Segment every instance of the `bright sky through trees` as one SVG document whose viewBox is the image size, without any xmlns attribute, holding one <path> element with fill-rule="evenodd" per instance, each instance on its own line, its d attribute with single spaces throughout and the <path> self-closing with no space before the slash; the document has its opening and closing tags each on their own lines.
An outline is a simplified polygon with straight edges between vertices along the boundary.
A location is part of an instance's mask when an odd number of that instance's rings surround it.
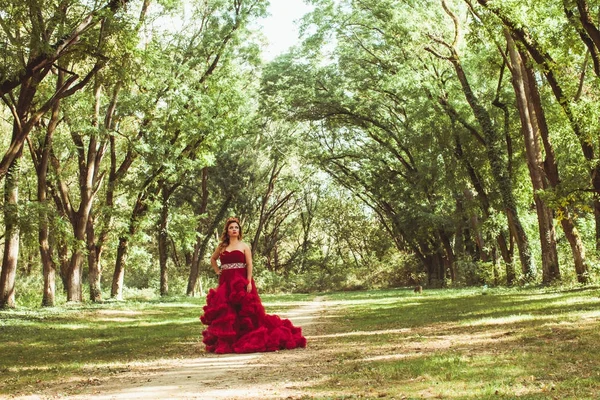
<svg viewBox="0 0 600 400">
<path fill-rule="evenodd" d="M 259 23 L 262 25 L 261 30 L 267 39 L 268 43 L 263 54 L 265 60 L 270 61 L 278 55 L 284 52 L 290 47 L 294 45 L 298 42 L 298 22 L 301 17 L 313 8 L 309 5 L 305 4 L 303 0 L 272 0 L 268 10 L 270 15 Z"/>
</svg>

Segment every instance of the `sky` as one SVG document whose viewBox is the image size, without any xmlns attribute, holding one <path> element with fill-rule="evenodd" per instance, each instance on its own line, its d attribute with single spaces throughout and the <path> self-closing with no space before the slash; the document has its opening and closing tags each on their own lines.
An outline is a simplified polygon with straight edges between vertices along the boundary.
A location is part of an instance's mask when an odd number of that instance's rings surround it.
<svg viewBox="0 0 600 400">
<path fill-rule="evenodd" d="M 302 1 L 304 0 L 270 0 L 270 5 L 268 9 L 270 16 L 259 22 L 262 26 L 262 31 L 268 41 L 268 46 L 265 48 L 263 56 L 266 61 L 270 61 L 278 55 L 284 52 L 291 46 L 298 43 L 298 20 L 313 8 Z"/>
</svg>

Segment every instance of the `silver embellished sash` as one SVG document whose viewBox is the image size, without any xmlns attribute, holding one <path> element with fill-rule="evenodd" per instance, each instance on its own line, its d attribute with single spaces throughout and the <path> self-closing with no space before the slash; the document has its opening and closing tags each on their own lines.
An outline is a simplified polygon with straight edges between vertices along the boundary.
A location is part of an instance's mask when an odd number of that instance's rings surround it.
<svg viewBox="0 0 600 400">
<path fill-rule="evenodd" d="M 246 268 L 246 263 L 228 263 L 226 264 L 221 264 L 220 269 L 223 270 L 231 269 Z"/>
</svg>

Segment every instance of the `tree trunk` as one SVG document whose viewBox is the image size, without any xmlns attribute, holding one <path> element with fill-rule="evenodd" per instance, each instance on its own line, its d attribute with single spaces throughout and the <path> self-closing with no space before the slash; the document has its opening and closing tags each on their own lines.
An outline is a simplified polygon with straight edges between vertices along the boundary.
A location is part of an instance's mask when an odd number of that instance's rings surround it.
<svg viewBox="0 0 600 400">
<path fill-rule="evenodd" d="M 470 232 L 468 226 L 469 222 L 467 221 L 470 219 L 466 214 L 463 204 L 464 204 L 464 199 L 458 196 L 455 196 L 455 201 L 456 203 L 455 208 L 455 212 L 459 217 L 457 222 L 455 226 L 455 230 L 454 234 L 455 238 L 454 243 L 456 255 L 461 258 L 465 256 L 471 254 L 467 250 L 468 245 L 467 243 Z M 473 257 L 473 254 L 470 255 Z"/>
<path fill-rule="evenodd" d="M 47 216 L 47 212 L 43 211 L 45 215 L 41 216 L 39 234 L 39 244 L 42 264 L 44 284 L 42 302 L 42 306 L 47 307 L 52 307 L 55 303 L 56 279 L 56 267 L 51 255 L 52 253 L 48 238 L 49 230 Z"/>
<path fill-rule="evenodd" d="M 598 196 L 594 196 L 594 208 L 595 230 L 595 242 L 596 246 L 595 247 L 597 252 L 600 253 L 600 201 L 598 200 Z"/>
<path fill-rule="evenodd" d="M 196 296 L 196 286 L 198 281 L 200 266 L 200 261 L 204 256 L 200 254 L 203 241 L 198 237 L 194 245 L 194 249 L 189 261 L 190 269 L 188 277 L 188 283 L 186 291 L 186 295 L 192 297 Z"/>
<path fill-rule="evenodd" d="M 102 270 L 100 260 L 102 251 L 101 247 L 99 248 L 96 244 L 95 229 L 94 225 L 95 221 L 93 214 L 90 212 L 86 228 L 86 234 L 88 257 L 88 277 L 90 293 L 90 300 L 93 302 L 102 302 L 101 281 Z"/>
<path fill-rule="evenodd" d="M 157 228 L 158 238 L 159 263 L 160 267 L 160 296 L 168 296 L 168 267 L 167 263 L 168 255 L 168 231 L 167 233 L 169 211 L 168 200 L 170 193 L 166 187 L 163 187 L 162 192 L 162 205 Z"/>
<path fill-rule="evenodd" d="M 204 236 L 200 245 L 196 244 L 195 248 L 198 248 L 197 255 L 195 251 L 192 267 L 190 269 L 190 274 L 188 279 L 187 294 L 189 296 L 193 296 L 195 292 L 195 289 L 199 273 L 199 268 L 201 260 L 204 258 L 210 239 L 214 231 L 217 229 L 220 222 L 226 214 L 233 197 L 228 196 L 222 204 L 217 214 L 213 220 L 209 228 Z"/>
<path fill-rule="evenodd" d="M 79 206 L 76 212 L 71 204 L 67 186 L 63 183 L 59 183 L 59 187 L 63 204 L 72 226 L 75 240 L 69 265 L 67 279 L 67 300 L 73 302 L 82 302 L 82 288 L 83 262 L 85 257 L 83 245 L 88 246 L 88 237 L 87 226 L 92 210 L 93 203 L 97 192 L 95 188 L 100 186 L 103 174 L 99 174 L 100 167 L 107 145 L 105 140 L 99 140 L 96 132 L 99 128 L 99 119 L 101 92 L 101 85 L 97 82 L 94 89 L 94 96 L 95 100 L 93 125 L 94 129 L 90 135 L 86 153 L 83 139 L 78 132 L 71 132 L 71 137 L 77 149 L 79 170 Z M 60 161 L 54 157 L 53 161 L 58 173 L 60 170 Z M 94 279 L 98 279 L 96 270 L 93 274 Z M 93 293 L 94 297 L 99 293 Z"/>
<path fill-rule="evenodd" d="M 596 162 L 594 147 L 581 124 L 582 119 L 578 118 L 573 108 L 573 100 L 565 95 L 562 87 L 558 82 L 556 72 L 560 70 L 560 66 L 551 56 L 535 39 L 535 35 L 531 35 L 527 27 L 514 21 L 500 8 L 493 2 L 486 0 L 477 0 L 479 4 L 499 17 L 514 39 L 522 43 L 533 60 L 538 64 L 548 83 L 557 102 L 562 108 L 574 133 L 579 140 L 583 155 L 590 165 L 590 172 L 591 182 L 594 189 L 594 211 L 596 226 L 596 249 L 600 250 L 600 202 L 598 198 L 600 194 L 600 164 Z M 593 30 L 597 31 L 590 21 L 587 7 L 581 7 L 585 2 L 578 3 L 578 9 L 581 14 L 582 21 L 582 28 L 589 34 L 593 36 Z M 591 38 L 586 44 L 594 59 L 594 63 L 598 64 L 596 48 Z M 580 259 L 584 264 L 576 267 L 582 269 L 587 268 L 584 257 L 580 254 L 575 256 L 575 260 Z M 541 128 L 543 138 L 546 131 L 545 120 L 540 118 L 540 125 L 545 125 Z M 563 7 L 569 19 L 572 12 L 569 7 Z M 553 153 L 546 147 L 546 156 Z M 595 72 L 599 74 L 600 70 L 596 64 Z M 541 104 L 536 108 L 543 113 Z M 534 83 L 536 79 L 530 78 L 530 83 Z M 572 247 L 573 252 L 578 249 Z M 531 91 L 537 93 L 537 89 Z"/>
<path fill-rule="evenodd" d="M 320 194 L 321 193 L 317 192 L 317 197 L 315 203 L 311 202 L 310 200 L 309 194 L 305 193 L 304 196 L 305 211 L 300 213 L 300 220 L 302 224 L 302 234 L 301 254 L 300 271 L 302 272 L 306 271 L 306 255 L 308 254 L 310 234 L 314 217 L 314 210 L 318 205 L 320 198 Z"/>
<path fill-rule="evenodd" d="M 123 289 L 125 268 L 128 249 L 129 245 L 129 241 L 127 236 L 121 236 L 119 239 L 115 264 L 111 289 L 111 297 L 119 300 L 123 299 L 122 293 Z M 130 230 L 131 234 L 135 233 L 135 230 Z"/>
<path fill-rule="evenodd" d="M 480 228 L 480 224 L 478 214 L 474 212 L 467 218 L 469 219 L 468 224 L 470 226 L 473 233 L 479 259 L 484 262 L 489 261 L 490 255 L 485 249 L 485 242 L 482 234 Z M 463 195 L 466 200 L 470 202 L 473 201 L 473 194 L 471 189 L 465 188 L 463 191 Z M 461 212 L 463 212 L 464 208 L 461 203 L 459 203 Z M 489 210 L 485 213 L 488 214 Z"/>
<path fill-rule="evenodd" d="M 498 256 L 498 251 L 496 247 L 493 247 L 492 250 L 493 276 L 494 286 L 498 286 L 499 284 L 499 273 L 500 259 Z"/>
<path fill-rule="evenodd" d="M 42 116 L 35 112 L 33 116 L 29 115 L 39 82 L 47 72 L 39 71 L 28 77 L 22 77 L 20 90 L 17 102 L 13 105 L 16 112 L 13 123 L 11 143 L 0 164 L 0 180 L 6 175 L 4 198 L 5 241 L 2 268 L 0 275 L 0 308 L 8 307 L 12 308 L 16 307 L 15 298 L 15 284 L 20 242 L 20 233 L 18 221 L 18 187 L 20 171 L 20 159 L 22 155 L 22 144 L 29 132 L 34 127 L 32 121 L 37 122 Z M 35 56 L 30 53 L 30 58 Z"/>
<path fill-rule="evenodd" d="M 428 285 L 436 288 L 440 288 L 445 286 L 445 276 L 444 259 L 443 255 L 439 251 L 427 256 L 429 262 Z"/>
<path fill-rule="evenodd" d="M 547 188 L 547 185 L 542 168 L 542 154 L 539 141 L 539 130 L 532 104 L 529 102 L 527 77 L 521 57 L 508 30 L 504 30 L 511 62 L 512 84 L 515 92 L 525 146 L 527 163 L 533 188 L 533 195 L 537 213 L 542 255 L 542 282 L 547 284 L 560 278 L 560 274 L 556 244 L 556 235 L 554 227 L 552 210 L 548 208 L 540 197 L 539 192 Z"/>
<path fill-rule="evenodd" d="M 454 130 L 455 148 L 455 154 L 459 160 L 463 163 L 467 171 L 470 180 L 477 193 L 477 196 L 481 204 L 482 209 L 486 218 L 491 217 L 491 205 L 483 185 L 484 181 L 477 171 L 470 162 L 464 155 L 460 138 L 456 130 Z M 515 279 L 513 260 L 513 255 L 507 244 L 506 236 L 504 232 L 500 232 L 495 238 L 506 266 L 506 271 L 507 283 L 509 286 L 513 284 Z M 439 98 L 439 102 L 446 111 L 452 121 L 454 122 L 458 114 L 452 109 L 445 99 Z"/>
<path fill-rule="evenodd" d="M 72 302 L 80 302 L 83 300 L 82 295 L 82 279 L 83 271 L 82 267 L 84 259 L 84 251 L 81 247 L 81 244 L 86 242 L 86 235 L 87 215 L 85 218 L 81 216 L 81 213 L 77 213 L 73 222 L 75 244 L 72 250 L 67 277 L 67 301 Z"/>
<path fill-rule="evenodd" d="M 188 283 L 186 291 L 186 296 L 195 296 L 195 289 L 199 273 L 200 263 L 204 256 L 206 250 L 206 246 L 203 246 L 206 237 L 210 237 L 212 230 L 208 230 L 208 235 L 202 235 L 203 227 L 205 218 L 201 218 L 203 219 L 196 228 L 196 242 L 194 246 L 194 250 L 190 262 L 190 270 L 188 278 Z M 208 189 L 208 167 L 204 167 L 202 170 L 202 179 L 201 183 L 202 197 L 198 211 L 198 215 L 203 215 L 206 211 L 208 203 L 208 198 L 209 194 Z"/>
<path fill-rule="evenodd" d="M 260 215 L 259 216 L 259 221 L 251 247 L 253 252 L 258 252 L 258 243 L 262 229 L 265 223 L 267 218 L 266 213 L 266 208 L 269 200 L 273 192 L 275 183 L 279 174 L 282 170 L 283 166 L 278 167 L 278 163 L 279 159 L 275 158 L 266 191 L 262 198 Z"/>
<path fill-rule="evenodd" d="M 439 234 L 442 245 L 445 253 L 445 257 L 443 257 L 444 261 L 445 268 L 450 274 L 450 278 L 453 284 L 456 282 L 456 267 L 454 251 L 450 242 L 450 239 L 446 233 L 440 230 Z M 445 271 L 444 272 L 444 276 L 446 276 Z"/>
<path fill-rule="evenodd" d="M 491 117 L 485 108 L 480 104 L 478 99 L 473 92 L 471 88 L 461 64 L 455 51 L 450 59 L 454 67 L 465 96 L 471 108 L 483 131 L 485 140 L 488 159 L 490 163 L 493 177 L 497 184 L 500 192 L 503 205 L 508 218 L 509 226 L 513 235 L 516 240 L 522 267 L 523 274 L 526 281 L 534 280 L 536 275 L 536 270 L 532 255 L 528 238 L 522 226 L 517 210 L 511 183 L 508 175 L 508 167 L 503 157 L 502 150 L 501 140 L 492 123 Z"/>
<path fill-rule="evenodd" d="M 130 219 L 127 234 L 119 236 L 119 240 L 111 289 L 111 297 L 122 301 L 122 294 L 127 256 L 129 245 L 129 240 L 133 237 L 137 230 L 139 219 L 144 215 L 148 208 L 146 202 L 147 194 L 143 192 L 139 194 L 133 209 Z"/>
<path fill-rule="evenodd" d="M 20 234 L 18 218 L 18 185 L 20 164 L 19 166 L 20 156 L 14 158 L 7 172 L 5 181 L 4 206 L 5 238 L 2 268 L 0 275 L 0 308 L 12 308 L 16 307 L 15 298 L 15 284 L 20 242 L 19 238 Z"/>
<path fill-rule="evenodd" d="M 63 286 L 63 290 L 66 294 L 68 283 L 68 274 L 70 258 L 67 243 L 61 242 L 55 247 L 57 250 L 59 261 L 59 275 L 61 279 Z"/>
<path fill-rule="evenodd" d="M 589 272 L 585 256 L 585 249 L 578 232 L 570 215 L 565 215 L 560 221 L 564 232 L 573 252 L 575 267 L 578 282 L 584 284 L 589 283 Z"/>
<path fill-rule="evenodd" d="M 47 307 L 52 307 L 55 303 L 56 277 L 56 266 L 52 257 L 52 248 L 49 238 L 49 222 L 47 196 L 48 196 L 48 182 L 47 177 L 50 161 L 50 153 L 52 146 L 52 140 L 57 127 L 59 123 L 59 117 L 60 101 L 56 101 L 53 106 L 51 116 L 46 130 L 46 134 L 39 150 L 39 155 L 37 158 L 35 151 L 32 151 L 32 157 L 36 166 L 36 170 L 38 179 L 37 184 L 37 197 L 40 207 L 38 238 L 42 266 L 44 285 L 43 291 L 42 306 Z M 64 70 L 59 70 L 56 84 L 57 90 L 62 86 L 64 79 Z"/>
<path fill-rule="evenodd" d="M 554 188 L 560 184 L 560 176 L 554 150 L 549 138 L 549 131 L 537 85 L 535 75 L 529 59 L 526 53 L 521 50 L 520 54 L 523 61 L 523 66 L 526 76 L 526 90 L 529 98 L 530 112 L 532 115 L 532 120 L 536 121 L 544 148 L 546 157 L 543 163 L 543 170 L 550 186 Z M 561 225 L 571 248 L 575 265 L 577 275 L 579 283 L 587 283 L 589 269 L 586 259 L 584 246 L 577 230 L 571 214 L 567 207 L 558 207 L 561 214 Z M 595 195 L 594 206 L 595 210 L 599 206 Z M 600 226 L 597 222 L 596 227 Z"/>
<path fill-rule="evenodd" d="M 55 305 L 56 273 L 56 266 L 52 258 L 52 251 L 49 240 L 49 225 L 47 195 L 47 175 L 49 163 L 50 151 L 52 144 L 52 137 L 58 122 L 58 101 L 57 104 L 53 109 L 52 117 L 48 126 L 37 169 L 38 173 L 38 181 L 37 194 L 40 207 L 39 233 L 38 237 L 43 273 L 44 284 L 42 306 L 51 307 Z"/>
<path fill-rule="evenodd" d="M 101 287 L 102 265 L 102 254 L 111 228 L 113 212 L 98 215 L 102 220 L 100 234 L 96 237 L 96 218 L 91 211 L 88 220 L 87 232 L 88 266 L 89 272 L 90 300 L 94 302 L 98 302 L 102 301 Z M 126 172 L 133 161 L 132 152 L 128 150 L 122 164 L 117 172 L 115 142 L 114 135 L 109 135 L 110 155 L 110 166 L 108 184 L 106 190 L 105 205 L 108 210 L 114 208 L 114 193 L 117 182 Z M 109 131 L 114 128 L 114 116 L 117 104 L 118 95 L 122 86 L 122 82 L 117 82 L 113 90 L 111 100 L 106 111 L 103 125 L 105 130 Z M 97 106 L 98 112 L 96 125 L 99 125 L 99 120 L 100 92 L 98 92 L 97 101 Z"/>
</svg>

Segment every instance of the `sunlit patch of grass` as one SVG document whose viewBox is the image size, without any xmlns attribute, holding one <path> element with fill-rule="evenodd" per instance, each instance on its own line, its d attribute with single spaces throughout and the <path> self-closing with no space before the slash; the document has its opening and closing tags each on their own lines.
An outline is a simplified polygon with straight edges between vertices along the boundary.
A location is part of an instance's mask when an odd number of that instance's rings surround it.
<svg viewBox="0 0 600 400">
<path fill-rule="evenodd" d="M 520 315 L 510 315 L 497 318 L 484 318 L 472 321 L 465 321 L 464 323 L 471 326 L 482 325 L 486 326 L 489 325 L 495 325 L 512 324 L 516 322 L 523 322 L 537 320 L 550 319 L 553 317 L 546 316 Z"/>
<path fill-rule="evenodd" d="M 314 338 L 322 349 L 340 350 L 335 363 L 328 363 L 321 372 L 328 380 L 311 388 L 317 398 L 381 398 L 514 399 L 600 399 L 600 360 L 595 355 L 600 336 L 600 301 L 597 288 L 566 290 L 543 288 L 489 290 L 484 296 L 480 289 L 456 290 L 426 290 L 423 295 L 417 295 L 407 290 L 333 294 L 327 308 L 338 315 L 334 323 L 325 324 L 322 332 Z M 362 358 L 346 357 L 343 348 L 355 349 Z"/>
<path fill-rule="evenodd" d="M 295 380 L 303 378 L 298 385 L 310 399 L 374 398 L 515 399 L 600 399 L 600 359 L 596 356 L 600 335 L 600 301 L 598 288 L 579 288 L 571 291 L 552 288 L 490 289 L 483 295 L 481 288 L 440 290 L 426 290 L 420 295 L 408 290 L 394 290 L 334 293 L 324 296 L 324 314 L 315 314 L 321 323 L 313 325 L 307 348 L 278 355 L 274 358 L 284 360 L 265 381 L 275 384 L 284 377 Z M 184 357 L 204 357 L 200 337 L 203 327 L 198 320 L 205 299 L 170 298 L 143 302 L 112 302 L 96 305 L 68 306 L 48 310 L 24 309 L 0 312 L 0 336 L 6 345 L 0 353 L 0 370 L 0 386 L 5 393 L 28 393 L 41 382 L 117 374 L 132 369 L 151 369 Z M 313 298 L 308 295 L 263 295 L 262 299 L 269 313 L 278 313 L 308 304 Z"/>
<path fill-rule="evenodd" d="M 2 343 L 0 354 L 0 394 L 21 394 L 30 392 L 50 382 L 64 381 L 68 378 L 85 379 L 89 374 L 103 376 L 127 370 L 129 365 L 137 365 L 158 362 L 162 359 L 178 359 L 184 357 L 202 357 L 206 354 L 201 343 L 201 333 L 204 328 L 199 319 L 206 298 L 174 297 L 127 301 L 109 301 L 97 304 L 68 304 L 59 307 L 45 308 L 22 308 L 0 311 L 0 336 Z M 261 297 L 268 302 L 267 312 L 277 312 L 294 307 L 296 302 L 305 302 L 311 300 L 311 295 L 285 296 L 266 295 Z"/>
<path fill-rule="evenodd" d="M 276 313 L 284 313 L 290 310 L 297 309 L 300 307 L 305 306 L 311 303 L 315 296 L 314 294 L 260 294 L 261 300 L 266 312 L 269 314 Z M 291 316 L 282 316 L 286 318 L 291 318 Z"/>
</svg>

